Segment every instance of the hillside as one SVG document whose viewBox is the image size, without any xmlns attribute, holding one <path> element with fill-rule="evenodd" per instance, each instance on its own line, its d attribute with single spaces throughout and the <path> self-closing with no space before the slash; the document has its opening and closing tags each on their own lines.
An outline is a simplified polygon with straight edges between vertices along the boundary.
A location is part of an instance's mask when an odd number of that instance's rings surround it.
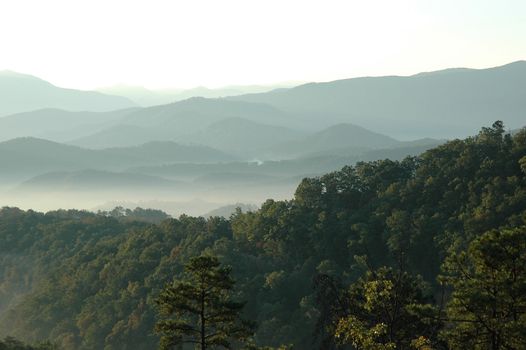
<svg viewBox="0 0 526 350">
<path fill-rule="evenodd" d="M 72 111 L 107 111 L 133 107 L 137 105 L 128 99 L 123 97 L 103 94 L 99 92 L 68 89 L 58 87 L 36 77 L 9 71 L 0 71 L 0 117 L 12 114 L 46 108 L 54 108 Z"/>
<path fill-rule="evenodd" d="M 336 150 L 345 149 L 348 155 L 355 155 L 371 149 L 382 149 L 394 147 L 401 145 L 402 143 L 388 136 L 372 132 L 356 125 L 348 124 L 338 124 L 315 133 L 293 141 L 282 143 L 276 143 L 269 149 L 272 154 L 282 158 L 289 158 L 306 157 L 318 154 L 326 154 L 343 153 Z"/>
<path fill-rule="evenodd" d="M 155 106 L 133 111 L 125 116 L 119 123 L 82 138 L 71 140 L 71 143 L 91 148 L 118 147 L 130 146 L 151 141 L 162 141 L 183 139 L 189 143 L 193 135 L 199 133 L 215 124 L 228 119 L 236 118 L 264 124 L 283 125 L 294 123 L 289 116 L 270 106 L 263 104 L 200 98 L 192 98 L 180 102 L 164 105 Z M 240 144 L 239 147 L 244 148 L 247 144 Z"/>
<path fill-rule="evenodd" d="M 337 170 L 347 164 L 353 164 L 360 161 L 373 161 L 385 159 L 400 160 L 408 156 L 415 156 L 443 142 L 430 142 L 429 143 L 403 146 L 392 148 L 372 150 L 353 153 L 346 149 L 331 149 L 331 154 L 316 155 L 303 158 L 278 160 L 244 162 L 244 161 L 231 162 L 212 164 L 194 164 L 190 163 L 168 164 L 157 166 L 146 166 L 129 168 L 128 171 L 175 179 L 192 180 L 205 175 L 212 179 L 215 174 L 230 174 L 243 175 L 246 180 L 253 176 L 257 177 L 263 175 L 282 178 L 313 176 Z"/>
<path fill-rule="evenodd" d="M 43 192 L 50 193 L 59 192 L 92 191 L 110 191 L 115 192 L 121 190 L 136 191 L 143 190 L 154 191 L 160 189 L 173 189 L 181 183 L 147 175 L 117 172 L 111 172 L 96 170 L 81 170 L 83 171 L 65 172 L 52 172 L 36 176 L 20 184 L 16 189 L 16 193 L 26 193 Z"/>
<path fill-rule="evenodd" d="M 147 107 L 157 105 L 172 103 L 195 97 L 216 98 L 228 96 L 232 96 L 250 93 L 257 93 L 270 91 L 279 88 L 289 87 L 295 84 L 282 84 L 263 86 L 254 85 L 240 86 L 230 86 L 219 88 L 214 88 L 198 87 L 187 89 L 148 89 L 138 86 L 117 85 L 98 89 L 99 92 L 126 97 L 142 106 Z"/>
<path fill-rule="evenodd" d="M 202 254 L 217 256 L 221 263 L 232 268 L 236 300 L 246 301 L 243 316 L 258 323 L 253 340 L 255 346 L 279 348 L 282 344 L 291 344 L 298 349 L 336 349 L 342 341 L 337 330 L 347 319 L 360 321 L 359 334 L 367 334 L 371 328 L 378 344 L 398 342 L 405 349 L 410 349 L 416 338 L 441 349 L 476 348 L 480 343 L 491 344 L 491 336 L 476 336 L 478 330 L 487 327 L 477 316 L 490 321 L 489 326 L 502 332 L 511 348 L 521 349 L 526 328 L 523 317 L 514 319 L 513 314 L 523 315 L 525 270 L 521 268 L 526 262 L 526 129 L 508 136 L 501 123 L 496 124 L 465 140 L 455 140 L 403 161 L 382 160 L 357 164 L 318 177 L 306 178 L 300 182 L 292 199 L 282 201 L 269 199 L 256 211 L 237 214 L 228 219 L 183 216 L 154 224 L 150 221 L 74 210 L 43 213 L 4 207 L 0 211 L 0 337 L 11 335 L 29 342 L 50 339 L 65 350 L 126 349 L 136 350 L 157 348 L 160 337 L 152 331 L 158 318 L 157 298 L 165 285 L 184 278 L 183 267 L 191 258 Z M 394 329 L 389 339 L 378 323 L 384 321 Z M 503 303 L 479 303 L 480 296 Z M 499 289 L 497 297 L 488 286 Z"/>
<path fill-rule="evenodd" d="M 175 103 L 146 108 L 131 114 L 125 120 L 126 122 L 135 125 L 144 126 L 161 125 L 166 127 L 170 126 L 174 128 L 173 132 L 182 133 L 189 133 L 197 130 L 205 126 L 221 120 L 234 117 L 238 117 L 261 123 L 276 124 L 287 122 L 286 115 L 268 104 L 239 101 L 231 101 L 220 99 L 211 99 L 195 97 Z"/>
<path fill-rule="evenodd" d="M 177 144 L 173 142 L 154 142 L 128 148 L 115 148 L 99 150 L 92 150 L 36 138 L 27 137 L 14 139 L 0 143 L 0 162 L 3 166 L 0 179 L 14 181 L 49 172 L 66 171 L 75 171 L 87 169 L 108 170 L 123 170 L 131 167 L 193 161 L 197 163 L 201 162 L 205 163 L 223 161 L 233 161 L 234 157 L 208 147 L 200 146 L 186 146 Z"/>
<path fill-rule="evenodd" d="M 45 172 L 71 170 L 78 170 L 95 166 L 114 169 L 120 164 L 130 160 L 115 158 L 106 158 L 95 152 L 77 147 L 62 144 L 41 139 L 25 137 L 27 138 L 18 138 L 0 143 L 0 161 L 3 165 L 3 169 L 1 174 L 2 180 L 15 180 L 19 181 Z"/>
<path fill-rule="evenodd" d="M 139 126 L 121 123 L 119 123 L 87 135 L 74 139 L 69 139 L 67 143 L 81 147 L 95 149 L 133 147 L 145 143 L 157 141 L 168 141 L 172 139 L 172 135 L 168 129 L 163 130 L 158 128 L 146 127 Z"/>
<path fill-rule="evenodd" d="M 504 66 L 486 69 L 451 69 L 405 76 L 365 77 L 322 83 L 310 83 L 288 89 L 279 89 L 268 92 L 213 99 L 196 97 L 174 103 L 99 114 L 86 112 L 69 113 L 63 110 L 78 110 L 95 111 L 131 107 L 131 103 L 126 100 L 111 104 L 113 97 L 99 93 L 62 89 L 37 78 L 10 72 L 0 73 L 0 93 L 6 100 L 1 103 L 0 114 L 20 112 L 13 104 L 23 104 L 25 110 L 48 108 L 41 111 L 10 116 L 5 120 L 0 119 L 0 140 L 26 136 L 40 137 L 62 142 L 66 141 L 89 148 L 121 147 L 162 140 L 175 140 L 199 134 L 216 123 L 229 119 L 241 119 L 270 126 L 285 127 L 296 131 L 313 133 L 335 125 L 352 124 L 402 140 L 426 137 L 445 138 L 462 137 L 471 133 L 482 123 L 490 123 L 497 114 L 512 129 L 524 127 L 526 61 L 519 61 Z M 31 123 L 39 127 L 31 130 Z M 239 149 L 250 145 L 242 144 Z"/>
<path fill-rule="evenodd" d="M 103 153 L 123 158 L 134 157 L 144 159 L 145 162 L 157 163 L 216 163 L 234 161 L 235 157 L 211 147 L 199 145 L 185 145 L 169 141 L 152 141 L 136 146 L 117 148 L 106 148 Z"/>
<path fill-rule="evenodd" d="M 297 115 L 306 122 L 326 127 L 341 122 L 357 124 L 363 127 L 401 139 L 411 139 L 425 137 L 451 138 L 468 136 L 481 124 L 490 124 L 496 116 L 506 121 L 509 128 L 524 127 L 524 110 L 526 110 L 526 61 L 519 61 L 502 66 L 486 69 L 458 69 L 404 76 L 365 77 L 341 80 L 323 83 L 310 83 L 290 89 L 280 90 L 268 93 L 243 95 L 229 98 L 229 100 L 263 103 L 271 105 L 285 112 Z"/>
<path fill-rule="evenodd" d="M 14 114 L 0 118 L 0 141 L 21 137 L 31 137 L 42 138 L 58 142 L 62 142 L 89 135 L 117 123 L 127 114 L 136 109 L 133 108 L 107 112 L 74 112 L 50 108 Z"/>
<path fill-rule="evenodd" d="M 240 118 L 228 118 L 214 123 L 196 133 L 178 138 L 182 142 L 192 143 L 205 145 L 222 150 L 226 152 L 248 156 L 255 155 L 260 151 L 280 143 L 298 139 L 305 133 L 288 128 L 270 125 L 260 123 Z"/>
</svg>

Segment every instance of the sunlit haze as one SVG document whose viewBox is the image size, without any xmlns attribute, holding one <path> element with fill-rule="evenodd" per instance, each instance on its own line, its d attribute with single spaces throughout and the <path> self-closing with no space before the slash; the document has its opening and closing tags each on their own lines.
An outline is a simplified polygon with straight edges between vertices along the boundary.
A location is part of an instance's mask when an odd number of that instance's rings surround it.
<svg viewBox="0 0 526 350">
<path fill-rule="evenodd" d="M 452 349 L 526 350 L 526 53 L 526 0 L 0 0 L 0 350 L 189 350 Z"/>
<path fill-rule="evenodd" d="M 244 0 L 208 1 L 124 1 L 19 0 L 0 2 L 0 70 L 7 69 L 38 76 L 59 86 L 83 89 L 90 89 L 117 84 L 141 85 L 152 88 L 172 87 L 187 88 L 197 86 L 217 87 L 235 84 L 269 84 L 291 81 L 323 81 L 367 75 L 404 75 L 450 67 L 486 68 L 526 58 L 526 2 L 522 0 L 504 1 L 482 0 L 457 1 L 449 0 L 419 1 L 248 1 Z"/>
</svg>

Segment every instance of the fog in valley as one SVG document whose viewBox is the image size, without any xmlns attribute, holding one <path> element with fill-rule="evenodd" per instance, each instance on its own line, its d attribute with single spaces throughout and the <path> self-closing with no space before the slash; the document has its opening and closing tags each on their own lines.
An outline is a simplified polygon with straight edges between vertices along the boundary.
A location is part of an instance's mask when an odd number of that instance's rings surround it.
<svg viewBox="0 0 526 350">
<path fill-rule="evenodd" d="M 395 350 L 526 350 L 526 0 L 281 1 L 225 1 L 20 0 L 0 2 L 0 350 Z"/>
<path fill-rule="evenodd" d="M 76 208 L 90 210 L 107 210 L 114 206 L 157 208 L 175 217 L 182 214 L 203 215 L 222 207 L 257 207 L 267 199 L 290 199 L 302 178 L 320 175 L 357 162 L 389 158 L 394 160 L 416 155 L 447 140 L 474 134 L 480 124 L 490 124 L 497 113 L 511 129 L 523 127 L 526 102 L 521 82 L 526 76 L 526 62 L 520 61 L 499 67 L 484 69 L 455 69 L 402 77 L 359 78 L 316 84 L 308 84 L 262 92 L 212 98 L 199 96 L 200 90 L 189 90 L 187 99 L 146 107 L 126 96 L 59 88 L 38 78 L 9 71 L 0 73 L 0 94 L 10 98 L 0 108 L 1 205 L 46 211 L 61 208 Z"/>
</svg>

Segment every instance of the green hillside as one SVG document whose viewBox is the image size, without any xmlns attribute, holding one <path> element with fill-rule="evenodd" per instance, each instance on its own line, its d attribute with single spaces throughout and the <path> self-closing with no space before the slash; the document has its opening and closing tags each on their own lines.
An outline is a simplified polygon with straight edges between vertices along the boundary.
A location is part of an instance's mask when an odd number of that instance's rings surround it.
<svg viewBox="0 0 526 350">
<path fill-rule="evenodd" d="M 359 163 L 322 176 L 301 181 L 292 200 L 284 201 L 268 200 L 258 211 L 236 214 L 229 219 L 215 217 L 207 219 L 183 216 L 156 224 L 114 216 L 72 210 L 41 213 L 10 208 L 0 209 L 0 336 L 12 335 L 29 342 L 48 339 L 65 349 L 153 349 L 160 339 L 153 330 L 158 316 L 155 301 L 160 292 L 174 277 L 181 278 L 184 264 L 192 257 L 202 254 L 215 254 L 223 264 L 230 265 L 235 279 L 235 298 L 247 301 L 242 316 L 258 323 L 252 343 L 258 346 L 290 345 L 295 349 L 349 349 L 351 344 L 369 344 L 370 349 L 408 349 L 419 344 L 428 349 L 464 348 L 485 349 L 498 339 L 499 349 L 522 349 L 526 332 L 524 287 L 526 282 L 526 148 L 526 129 L 509 136 L 500 122 L 469 138 L 450 142 L 401 161 L 383 160 Z M 482 301 L 464 310 L 462 302 L 469 302 L 474 294 Z M 473 277 L 473 284 L 463 278 L 463 273 Z M 489 288 L 498 288 L 498 294 L 488 293 Z"/>
</svg>

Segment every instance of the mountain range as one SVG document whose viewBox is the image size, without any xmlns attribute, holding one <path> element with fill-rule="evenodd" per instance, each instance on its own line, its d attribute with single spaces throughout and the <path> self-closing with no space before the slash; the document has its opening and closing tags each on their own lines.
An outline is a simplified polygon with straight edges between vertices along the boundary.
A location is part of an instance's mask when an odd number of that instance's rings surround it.
<svg viewBox="0 0 526 350">
<path fill-rule="evenodd" d="M 144 108 L 123 109 L 103 114 L 76 111 L 72 114 L 54 109 L 32 112 L 28 115 L 18 115 L 0 119 L 0 140 L 23 136 L 41 137 L 93 148 L 135 145 L 154 140 L 178 140 L 189 142 L 193 139 L 213 138 L 218 132 L 217 126 L 227 119 L 237 118 L 240 125 L 244 119 L 269 126 L 285 127 L 300 132 L 315 132 L 341 123 L 357 125 L 399 139 L 412 140 L 425 137 L 444 138 L 461 137 L 472 134 L 480 124 L 490 124 L 497 119 L 502 119 L 510 129 L 524 126 L 524 111 L 526 107 L 526 61 L 519 61 L 507 65 L 486 69 L 452 69 L 406 76 L 370 77 L 347 79 L 323 83 L 310 83 L 291 88 L 283 88 L 267 92 L 212 99 L 196 97 L 178 102 Z M 0 105 L 4 110 L 17 99 L 9 98 L 18 91 L 25 96 L 17 98 L 24 104 L 24 108 L 35 108 L 31 101 L 36 84 L 42 89 L 63 90 L 34 77 L 7 72 L 0 74 L 1 97 L 8 96 Z M 85 110 L 95 111 L 110 108 L 91 101 L 86 101 Z M 111 96 L 95 93 L 98 97 L 111 99 Z M 81 95 L 91 96 L 91 93 L 76 91 Z M 39 98 L 53 100 L 43 93 Z M 33 123 L 39 127 L 30 128 Z"/>
<path fill-rule="evenodd" d="M 153 200 L 182 203 L 196 200 L 220 205 L 238 202 L 256 203 L 269 197 L 288 198 L 302 177 L 323 174 L 360 161 L 384 159 L 401 159 L 408 155 L 414 156 L 451 138 L 474 134 L 481 125 L 489 125 L 501 118 L 507 127 L 517 129 L 524 126 L 526 105 L 526 62 L 519 61 L 504 66 L 486 69 L 451 69 L 408 76 L 364 77 L 321 83 L 310 83 L 291 88 L 219 98 L 194 97 L 172 103 L 141 107 L 127 98 L 101 93 L 58 88 L 38 78 L 11 72 L 0 72 L 0 114 L 16 112 L 0 118 L 0 190 L 8 189 L 12 198 L 19 198 L 18 193 L 30 193 L 40 187 L 43 202 L 51 202 L 58 197 L 57 193 L 69 194 L 64 203 L 97 192 L 96 202 L 90 202 L 91 207 L 110 201 L 148 202 Z M 135 191 L 140 188 L 153 191 Z M 110 192 L 116 196 L 107 199 Z"/>
<path fill-rule="evenodd" d="M 97 89 L 97 91 L 107 94 L 122 96 L 127 98 L 144 107 L 172 103 L 194 97 L 215 98 L 239 95 L 250 93 L 260 93 L 282 88 L 287 88 L 292 86 L 299 85 L 299 83 L 292 83 L 287 83 L 268 85 L 240 85 L 217 88 L 198 87 L 187 89 L 148 89 L 140 86 L 118 85 Z"/>
<path fill-rule="evenodd" d="M 15 138 L 22 137 L 31 137 L 42 138 L 60 142 L 65 142 L 75 138 L 79 138 L 91 135 L 119 123 L 123 117 L 136 109 L 135 108 L 123 109 L 110 112 L 74 112 L 53 108 L 47 108 L 34 111 L 18 113 L 0 118 L 0 141 L 4 141 Z"/>
<path fill-rule="evenodd" d="M 0 161 L 2 168 L 0 175 L 0 180 L 18 180 L 50 172 L 63 171 L 79 171 L 87 169 L 112 170 L 118 171 L 137 166 L 156 165 L 167 163 L 171 164 L 181 162 L 195 162 L 200 163 L 225 162 L 234 161 L 235 157 L 205 146 L 194 146 L 182 145 L 172 142 L 152 142 L 127 148 L 112 148 L 101 150 L 92 150 L 36 138 L 26 137 L 14 139 L 0 143 Z"/>
<path fill-rule="evenodd" d="M 127 98 L 120 96 L 108 95 L 93 91 L 85 91 L 61 88 L 39 78 L 30 75 L 22 74 L 10 71 L 0 71 L 0 117 L 11 114 L 47 108 L 55 108 L 73 111 L 106 111 L 134 107 L 137 105 Z"/>
<path fill-rule="evenodd" d="M 518 61 L 502 66 L 485 69 L 451 69 L 408 76 L 392 76 L 353 78 L 322 83 L 311 83 L 288 89 L 282 89 L 266 93 L 243 95 L 228 98 L 232 100 L 270 104 L 286 113 L 301 115 L 305 122 L 327 127 L 340 122 L 350 122 L 372 130 L 403 139 L 412 139 L 426 136 L 443 138 L 461 137 L 472 134 L 480 125 L 489 125 L 496 119 L 504 120 L 507 126 L 513 128 L 523 127 L 526 120 L 526 61 Z"/>
</svg>

